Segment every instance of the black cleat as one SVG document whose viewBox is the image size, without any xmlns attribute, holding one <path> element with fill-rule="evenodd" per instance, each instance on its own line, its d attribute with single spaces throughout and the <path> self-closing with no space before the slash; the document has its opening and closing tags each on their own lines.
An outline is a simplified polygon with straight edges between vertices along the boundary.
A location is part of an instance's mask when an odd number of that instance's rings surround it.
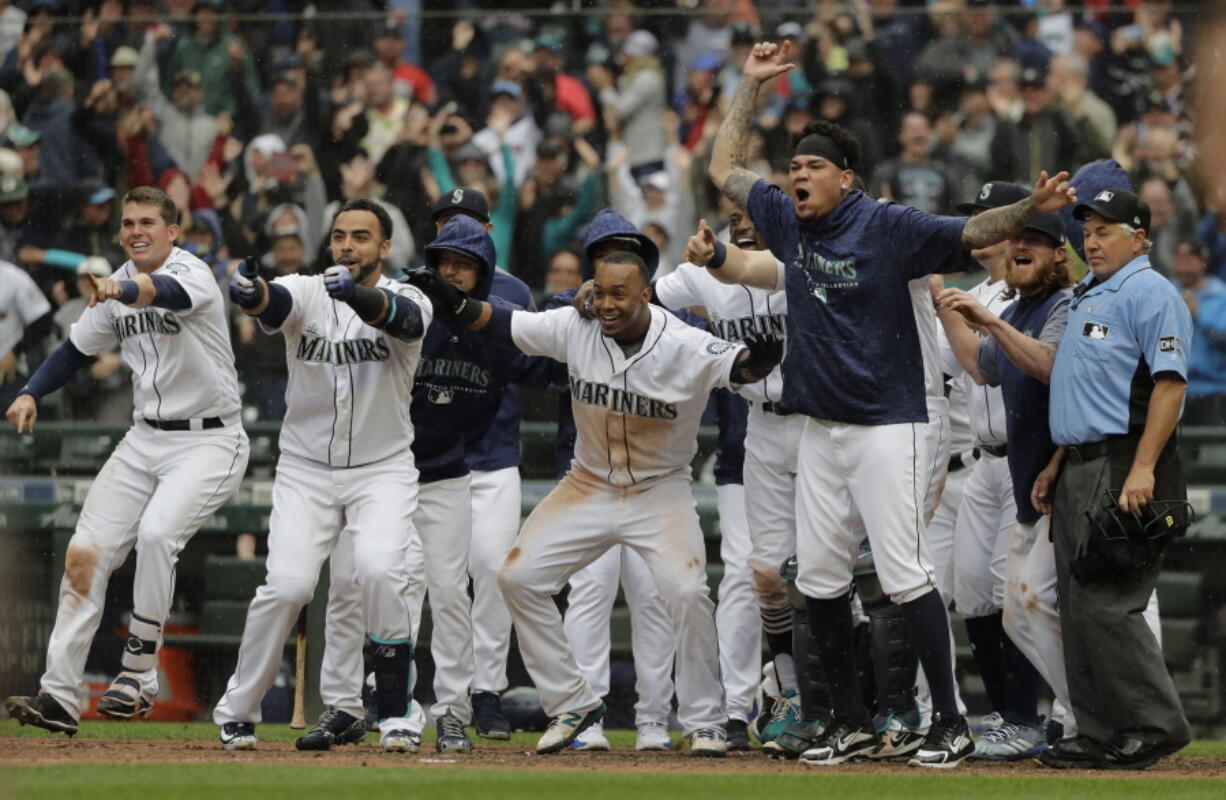
<svg viewBox="0 0 1226 800">
<path fill-rule="evenodd" d="M 725 726 L 727 750 L 731 752 L 745 752 L 753 750 L 748 731 L 748 724 L 744 721 L 736 719 L 730 719 Z"/>
<path fill-rule="evenodd" d="M 255 750 L 258 743 L 254 724 L 247 722 L 227 722 L 222 725 L 219 731 L 220 744 L 227 751 L 242 751 Z"/>
<path fill-rule="evenodd" d="M 511 732 L 509 722 L 502 711 L 500 695 L 493 692 L 477 692 L 472 695 L 473 722 L 477 735 L 485 739 L 498 740 L 509 740 Z"/>
<path fill-rule="evenodd" d="M 76 734 L 79 728 L 78 721 L 50 695 L 40 693 L 34 697 L 16 696 L 7 698 L 5 704 L 6 710 L 10 717 L 17 719 L 22 726 L 28 724 L 54 732 L 64 733 L 70 737 Z"/>
<path fill-rule="evenodd" d="M 296 741 L 295 746 L 299 751 L 328 751 L 333 746 L 359 742 L 366 736 L 366 725 L 364 719 L 355 717 L 334 707 L 328 707 L 320 716 L 315 726 Z"/>
<path fill-rule="evenodd" d="M 828 766 L 866 759 L 880 745 L 880 738 L 875 729 L 871 719 L 857 720 L 836 715 L 811 748 L 803 752 L 799 757 L 801 763 L 811 766 Z"/>
<path fill-rule="evenodd" d="M 466 733 L 464 724 L 449 711 L 436 719 L 436 731 L 437 735 L 436 750 L 440 753 L 470 753 L 473 749 L 473 743 Z"/>
<path fill-rule="evenodd" d="M 954 716 L 934 714 L 932 724 L 926 736 L 908 763 L 911 766 L 945 769 L 956 767 L 960 762 L 974 752 L 975 746 L 965 717 L 960 715 Z"/>
</svg>

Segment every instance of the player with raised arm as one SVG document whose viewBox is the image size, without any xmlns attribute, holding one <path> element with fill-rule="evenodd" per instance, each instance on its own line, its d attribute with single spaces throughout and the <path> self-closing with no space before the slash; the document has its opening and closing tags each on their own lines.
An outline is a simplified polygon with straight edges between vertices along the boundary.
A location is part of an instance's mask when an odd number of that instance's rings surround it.
<svg viewBox="0 0 1226 800">
<path fill-rule="evenodd" d="M 137 551 L 132 614 L 120 673 L 99 701 L 99 712 L 121 720 L 148 713 L 157 695 L 157 650 L 172 601 L 177 557 L 205 520 L 234 494 L 245 471 L 250 447 L 240 423 L 240 401 L 224 301 L 208 265 L 173 244 L 179 233 L 177 206 L 162 190 L 141 186 L 124 195 L 119 238 L 129 260 L 109 278 L 90 277 L 89 307 L 71 328 L 67 339 L 38 369 L 9 408 L 6 417 L 18 432 L 34 432 L 38 400 L 64 385 L 93 356 L 119 344 L 121 357 L 133 374 L 134 425 L 117 446 L 91 485 L 66 553 L 55 626 L 50 637 L 40 693 L 32 697 L 9 697 L 6 711 L 22 723 L 75 735 L 84 698 L 82 671 L 101 618 L 110 574 L 121 566 L 134 546 Z"/>
<path fill-rule="evenodd" d="M 284 334 L 289 371 L 286 418 L 282 426 L 268 541 L 267 576 L 249 608 L 235 671 L 213 715 L 226 750 L 254 749 L 261 701 L 277 675 L 286 638 L 301 608 L 312 599 L 322 565 L 332 552 L 343 528 L 352 535 L 354 568 L 360 585 L 365 629 L 374 645 L 376 699 L 383 748 L 390 751 L 408 750 L 407 695 L 412 665 L 411 616 L 405 600 L 408 580 L 406 558 L 417 500 L 418 474 L 410 448 L 414 436 L 408 408 L 424 332 L 432 317 L 431 303 L 417 289 L 382 276 L 381 268 L 391 246 L 392 222 L 381 205 L 358 198 L 342 204 L 333 218 L 330 236 L 332 265 L 322 277 L 290 275 L 266 283 L 250 260 L 231 278 L 230 295 L 245 313 L 258 319 L 266 331 Z M 360 739 L 365 730 L 361 713 L 328 709 L 327 721 L 340 741 Z"/>
</svg>

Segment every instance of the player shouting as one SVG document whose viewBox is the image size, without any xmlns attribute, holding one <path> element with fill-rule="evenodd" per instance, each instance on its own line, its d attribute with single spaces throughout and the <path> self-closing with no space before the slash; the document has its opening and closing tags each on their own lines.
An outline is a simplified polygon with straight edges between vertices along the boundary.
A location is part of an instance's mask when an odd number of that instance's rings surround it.
<svg viewBox="0 0 1226 800">
<path fill-rule="evenodd" d="M 89 307 L 72 327 L 67 340 L 37 369 L 6 414 L 18 432 L 33 431 L 38 399 L 63 386 L 75 372 L 118 341 L 123 362 L 133 371 L 134 426 L 117 446 L 91 486 L 66 553 L 56 620 L 48 645 L 47 666 L 38 696 L 7 698 L 6 711 L 21 722 L 70 735 L 77 733 L 85 662 L 102 614 L 108 580 L 135 545 L 137 551 L 132 613 L 121 672 L 99 702 L 99 712 L 124 720 L 149 711 L 157 694 L 156 653 L 173 595 L 175 565 L 180 552 L 206 519 L 234 494 L 246 469 L 249 447 L 239 420 L 240 402 L 224 302 L 208 265 L 172 244 L 179 234 L 177 206 L 163 191 L 141 186 L 124 195 L 119 241 L 130 259 L 109 278 L 91 278 Z"/>
<path fill-rule="evenodd" d="M 536 746 L 539 754 L 566 748 L 587 726 L 602 719 L 606 708 L 580 673 L 563 632 L 561 618 L 552 598 L 573 574 L 616 544 L 626 544 L 643 555 L 678 632 L 677 687 L 680 720 L 695 755 L 723 756 L 726 747 L 712 603 L 706 587 L 704 544 L 690 485 L 690 469 L 700 417 L 711 389 L 760 380 L 779 362 L 782 346 L 777 340 L 754 340 L 749 347 L 738 347 L 690 327 L 651 303 L 647 265 L 635 254 L 618 251 L 599 259 L 595 269 L 595 320 L 584 319 L 572 306 L 539 313 L 510 312 L 470 298 L 427 271 L 415 271 L 410 279 L 467 326 L 516 345 L 523 352 L 567 362 L 578 438 L 571 470 L 529 517 L 499 573 L 499 585 L 514 621 L 525 662 L 552 722 Z"/>
</svg>

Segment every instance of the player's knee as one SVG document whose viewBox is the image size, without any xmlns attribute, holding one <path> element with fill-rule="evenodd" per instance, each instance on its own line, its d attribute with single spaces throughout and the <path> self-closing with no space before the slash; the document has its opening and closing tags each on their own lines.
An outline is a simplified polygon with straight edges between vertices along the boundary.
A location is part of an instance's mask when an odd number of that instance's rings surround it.
<svg viewBox="0 0 1226 800">
<path fill-rule="evenodd" d="M 772 569 L 755 560 L 751 559 L 752 579 L 754 590 L 762 607 L 779 607 L 786 604 L 788 600 L 786 581 L 780 576 L 778 564 Z"/>
<path fill-rule="evenodd" d="M 378 582 L 386 579 L 395 573 L 387 565 L 396 564 L 403 562 L 403 552 L 392 549 L 382 550 L 360 549 L 354 551 L 353 564 L 354 574 L 359 585 L 364 585 L 370 582 Z"/>
<path fill-rule="evenodd" d="M 315 581 L 305 577 L 270 573 L 260 591 L 269 600 L 279 605 L 296 608 L 307 604 L 313 599 L 315 588 Z"/>
<path fill-rule="evenodd" d="M 507 558 L 497 572 L 497 582 L 499 589 L 504 595 L 517 593 L 526 587 L 527 572 L 517 563 Z"/>
</svg>

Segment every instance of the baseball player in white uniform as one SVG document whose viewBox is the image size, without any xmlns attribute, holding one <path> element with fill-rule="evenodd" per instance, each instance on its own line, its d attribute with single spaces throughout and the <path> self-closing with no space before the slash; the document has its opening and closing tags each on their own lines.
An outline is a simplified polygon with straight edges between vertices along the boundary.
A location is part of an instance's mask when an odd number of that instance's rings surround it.
<svg viewBox="0 0 1226 800">
<path fill-rule="evenodd" d="M 619 251 L 596 263 L 594 308 L 596 320 L 585 319 L 574 307 L 538 313 L 506 312 L 468 298 L 424 273 L 411 275 L 436 301 L 472 328 L 499 339 L 512 341 L 527 354 L 547 356 L 568 364 L 578 438 L 572 470 L 528 518 L 500 573 L 499 584 L 518 631 L 521 651 L 552 723 L 537 744 L 537 753 L 551 753 L 566 747 L 584 728 L 603 717 L 604 705 L 582 676 L 572 656 L 552 597 L 574 571 L 595 560 L 614 543 L 630 545 L 646 559 L 665 605 L 678 630 L 677 681 L 680 721 L 695 755 L 722 756 L 726 750 L 712 603 L 706 588 L 704 544 L 690 487 L 689 464 L 696 449 L 697 428 L 711 388 L 760 380 L 777 364 L 783 347 L 774 339 L 739 348 L 688 326 L 650 303 L 647 266 L 637 255 Z"/>
<path fill-rule="evenodd" d="M 783 372 L 777 368 L 765 380 L 742 387 L 738 392 L 750 402 L 745 441 L 744 484 L 717 487 L 721 525 L 721 557 L 725 568 L 716 615 L 730 741 L 744 732 L 761 676 L 761 639 L 764 625 L 790 645 L 792 613 L 780 567 L 795 551 L 794 488 L 797 448 L 804 422 L 803 415 L 791 414 L 781 403 Z M 685 262 L 654 284 L 656 296 L 666 307 L 677 309 L 699 306 L 706 309 L 710 333 L 726 341 L 740 342 L 752 336 L 786 337 L 786 293 L 725 284 L 712 277 L 704 267 Z M 791 709 L 799 707 L 790 646 L 772 652 L 781 693 Z M 765 249 L 747 215 L 737 209 L 729 215 L 730 240 L 748 250 Z M 748 526 L 724 525 L 725 516 L 735 520 L 738 507 Z M 699 235 L 715 236 L 704 222 Z"/>
<path fill-rule="evenodd" d="M 28 375 L 23 352 L 36 336 L 39 329 L 45 326 L 34 324 L 45 317 L 50 322 L 51 305 L 28 273 L 19 267 L 6 261 L 0 261 L 0 399 L 6 404 L 15 399 L 20 388 L 19 377 Z"/>
<path fill-rule="evenodd" d="M 203 522 L 235 492 L 247 467 L 248 441 L 239 421 L 240 403 L 224 301 L 208 265 L 172 245 L 179 232 L 177 206 L 161 190 L 140 186 L 124 197 L 119 240 L 130 259 L 109 278 L 92 278 L 90 305 L 71 329 L 67 340 L 42 364 L 7 411 L 8 420 L 20 432 L 34 430 L 38 399 L 60 387 L 94 355 L 119 344 L 122 360 L 133 372 L 134 424 L 110 456 L 90 488 L 67 551 L 56 621 L 48 646 L 47 667 L 38 696 L 8 698 L 7 712 L 23 723 L 73 735 L 83 704 L 82 675 L 91 642 L 101 619 L 109 575 L 122 564 L 135 545 L 137 551 L 133 606 L 121 671 L 99 702 L 100 712 L 123 720 L 149 711 L 157 694 L 156 655 L 173 597 L 176 558 Z"/>
<path fill-rule="evenodd" d="M 300 609 L 312 598 L 321 567 L 345 527 L 353 536 L 353 562 L 361 588 L 364 625 L 374 646 L 376 694 L 383 749 L 402 752 L 409 748 L 406 687 L 411 677 L 413 632 L 405 599 L 408 579 L 405 563 L 417 493 L 417 472 L 411 451 L 410 396 L 424 332 L 432 317 L 431 303 L 415 288 L 383 277 L 381 267 L 391 245 L 391 221 L 380 206 L 364 199 L 344 203 L 333 218 L 330 237 L 333 265 L 322 277 L 284 276 L 269 284 L 259 278 L 253 264 L 245 264 L 231 281 L 232 298 L 268 331 L 285 335 L 289 375 L 286 417 L 282 427 L 270 525 L 266 581 L 251 602 L 235 671 L 213 715 L 227 750 L 254 748 L 262 698 L 276 676 L 286 638 Z M 316 728 L 340 742 L 361 738 L 365 731 L 361 715 L 328 708 Z"/>
</svg>

